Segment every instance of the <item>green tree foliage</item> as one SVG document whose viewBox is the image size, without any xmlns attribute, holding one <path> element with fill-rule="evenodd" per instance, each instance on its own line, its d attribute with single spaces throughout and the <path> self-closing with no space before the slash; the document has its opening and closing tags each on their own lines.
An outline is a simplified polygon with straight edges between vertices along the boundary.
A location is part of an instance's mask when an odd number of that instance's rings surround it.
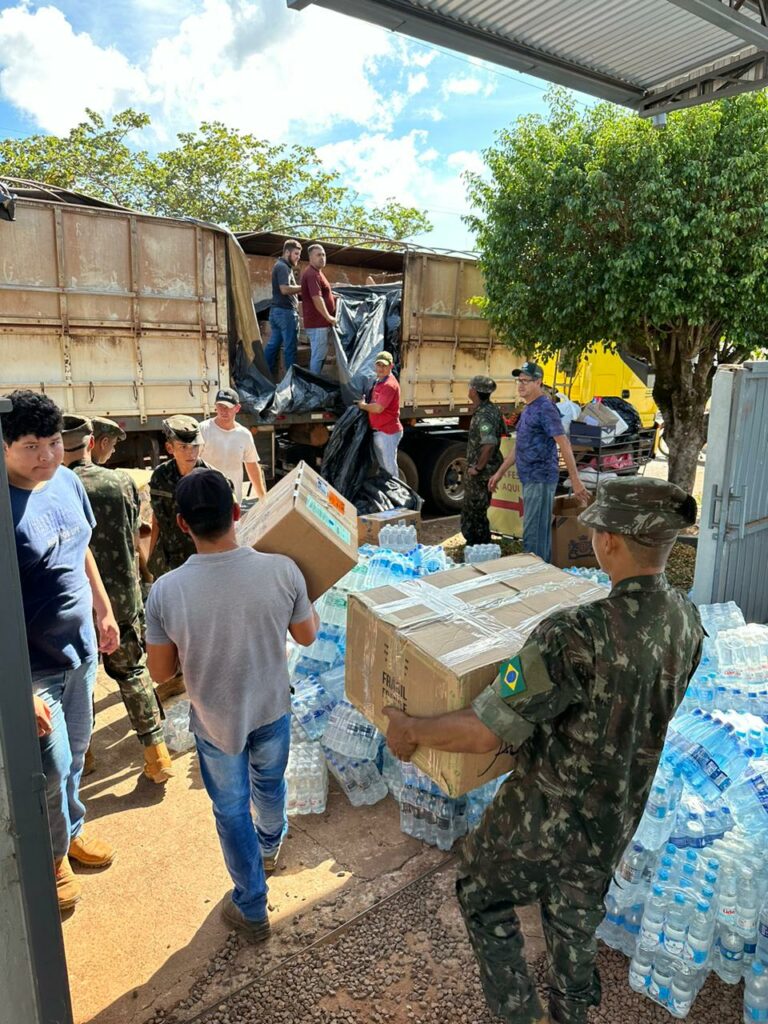
<svg viewBox="0 0 768 1024">
<path fill-rule="evenodd" d="M 690 490 L 704 434 L 704 412 L 717 362 L 738 362 L 765 346 L 765 323 L 768 310 L 768 96 L 759 92 L 670 114 L 663 128 L 606 103 L 580 113 L 566 92 L 552 90 L 548 117 L 530 116 L 519 119 L 485 154 L 489 176 L 469 176 L 470 193 L 476 212 L 469 220 L 478 238 L 487 291 L 483 309 L 501 335 L 518 353 L 547 356 L 560 350 L 573 359 L 598 342 L 620 348 L 649 361 L 655 374 L 654 397 L 663 414 L 670 450 L 670 478 Z"/>
<path fill-rule="evenodd" d="M 249 134 L 228 128 L 220 122 L 202 123 L 197 131 L 178 133 L 176 145 L 154 156 L 129 144 L 129 137 L 150 125 L 149 115 L 128 109 L 116 115 L 110 124 L 93 111 L 64 138 L 36 134 L 27 138 L 0 140 L 0 175 L 31 179 L 82 192 L 110 202 L 159 215 L 196 217 L 235 230 L 290 230 L 331 239 L 362 235 L 380 243 L 383 239 L 404 239 L 432 229 L 424 212 L 389 199 L 382 207 L 367 209 L 356 192 L 343 184 L 337 173 L 325 169 L 313 147 L 273 144 Z"/>
</svg>

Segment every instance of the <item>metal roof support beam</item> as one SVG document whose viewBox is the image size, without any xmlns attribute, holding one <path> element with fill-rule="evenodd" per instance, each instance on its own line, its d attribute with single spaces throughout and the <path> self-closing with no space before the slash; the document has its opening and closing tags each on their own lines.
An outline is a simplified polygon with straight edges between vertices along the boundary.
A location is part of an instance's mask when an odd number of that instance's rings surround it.
<svg viewBox="0 0 768 1024">
<path fill-rule="evenodd" d="M 667 0 L 667 2 L 692 14 L 705 21 L 762 50 L 768 49 L 768 28 L 759 21 L 746 16 L 741 11 L 721 0 Z"/>
<path fill-rule="evenodd" d="M 416 8 L 404 0 L 286 0 L 288 8 L 301 11 L 312 4 L 365 20 L 390 30 L 404 33 L 438 46 L 469 54 L 479 59 L 554 82 L 558 84 L 627 106 L 634 106 L 643 99 L 642 91 L 629 83 L 598 71 L 580 67 L 572 62 L 523 44 L 492 36 L 487 32 L 428 9 Z"/>
<path fill-rule="evenodd" d="M 675 86 L 647 96 L 634 107 L 641 116 L 648 117 L 751 91 L 768 86 L 768 52 L 760 52 L 692 79 L 684 80 Z"/>
</svg>

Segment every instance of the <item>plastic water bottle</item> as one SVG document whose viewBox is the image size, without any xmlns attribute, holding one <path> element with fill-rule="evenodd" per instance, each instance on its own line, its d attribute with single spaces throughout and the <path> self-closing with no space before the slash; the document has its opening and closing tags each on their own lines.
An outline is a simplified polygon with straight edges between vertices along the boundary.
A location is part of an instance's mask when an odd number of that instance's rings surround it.
<svg viewBox="0 0 768 1024">
<path fill-rule="evenodd" d="M 315 813 L 323 813 L 326 807 L 328 784 L 328 775 L 326 761 L 321 745 L 317 742 L 295 741 L 295 735 L 292 731 L 292 740 L 286 772 L 287 798 L 287 814 L 296 815 Z"/>
<path fill-rule="evenodd" d="M 644 993 L 650 983 L 653 964 L 653 959 L 652 954 L 640 945 L 636 950 L 629 967 L 629 983 L 631 988 L 637 992 Z"/>
<path fill-rule="evenodd" d="M 614 875 L 614 880 L 617 890 L 617 900 L 624 906 L 630 906 L 641 901 L 650 879 L 650 875 L 652 856 L 641 843 L 633 842 L 625 850 Z"/>
<path fill-rule="evenodd" d="M 631 958 L 634 954 L 635 949 L 640 936 L 641 924 L 644 914 L 644 907 L 643 903 L 638 903 L 633 905 L 624 912 L 623 931 L 620 937 L 620 949 L 627 956 Z"/>
<path fill-rule="evenodd" d="M 672 824 L 672 817 L 669 813 L 669 798 L 667 787 L 662 784 L 653 784 L 644 811 L 634 838 L 639 843 L 648 850 L 657 850 L 667 842 Z"/>
<path fill-rule="evenodd" d="M 752 761 L 745 771 L 740 781 L 728 791 L 729 806 L 735 821 L 744 831 L 751 834 L 768 832 L 768 758 Z"/>
<path fill-rule="evenodd" d="M 393 755 L 385 745 L 383 749 L 381 774 L 388 788 L 390 794 L 395 800 L 399 802 L 401 798 L 404 786 L 400 761 Z"/>
<path fill-rule="evenodd" d="M 667 910 L 664 923 L 663 944 L 667 952 L 674 956 L 682 957 L 685 948 L 688 925 L 690 914 L 690 905 L 683 893 L 677 892 Z"/>
<path fill-rule="evenodd" d="M 728 930 L 735 929 L 738 896 L 737 887 L 738 883 L 737 874 L 731 863 L 722 863 L 719 880 L 720 884 L 718 896 L 718 922 Z"/>
<path fill-rule="evenodd" d="M 360 712 L 347 702 L 343 700 L 336 705 L 331 712 L 323 737 L 324 746 L 343 756 L 360 760 L 373 760 L 376 756 L 383 736 Z"/>
<path fill-rule="evenodd" d="M 177 753 L 184 752 L 195 747 L 195 739 L 193 734 L 190 730 L 190 712 L 191 706 L 189 700 L 181 699 L 165 711 L 165 717 L 163 723 L 163 733 L 165 742 L 170 750 Z"/>
<path fill-rule="evenodd" d="M 710 904 L 705 901 L 698 902 L 690 920 L 683 955 L 686 960 L 690 960 L 697 970 L 703 968 L 709 959 L 715 931 L 715 915 Z"/>
<path fill-rule="evenodd" d="M 501 547 L 496 544 L 479 544 L 477 545 L 466 545 L 464 552 L 464 560 L 466 564 L 475 564 L 501 558 Z"/>
<path fill-rule="evenodd" d="M 639 937 L 640 944 L 650 951 L 660 945 L 663 940 L 664 924 L 667 901 L 661 886 L 655 883 L 651 890 L 651 894 L 646 902 L 642 919 Z"/>
<path fill-rule="evenodd" d="M 679 1019 L 685 1018 L 689 1012 L 697 992 L 697 986 L 695 976 L 687 971 L 678 971 L 673 975 L 667 1004 L 667 1008 L 672 1016 Z"/>
<path fill-rule="evenodd" d="M 755 935 L 759 912 L 759 898 L 757 886 L 753 872 L 745 869 L 740 875 L 738 882 L 736 906 L 736 916 L 735 929 L 743 938 L 749 940 Z"/>
<path fill-rule="evenodd" d="M 758 961 L 767 966 L 768 966 L 768 895 L 766 895 L 761 907 L 758 920 L 756 951 L 755 955 Z"/>
<path fill-rule="evenodd" d="M 719 977 L 727 984 L 737 984 L 741 980 L 743 957 L 743 939 L 732 929 L 720 927 L 713 959 L 714 968 Z"/>
<path fill-rule="evenodd" d="M 670 994 L 673 976 L 673 970 L 668 958 L 656 957 L 654 961 L 648 988 L 649 995 L 663 1006 L 667 1005 Z"/>
<path fill-rule="evenodd" d="M 750 970 L 745 979 L 744 996 L 744 1013 L 743 1017 L 745 1024 L 755 1024 L 755 1022 L 768 1022 L 768 972 L 762 963 L 755 961 L 751 966 Z"/>
<path fill-rule="evenodd" d="M 606 915 L 596 931 L 596 935 L 607 945 L 616 949 L 621 949 L 623 942 L 624 911 L 611 890 L 616 888 L 612 885 L 605 897 Z"/>
<path fill-rule="evenodd" d="M 373 761 L 361 761 L 346 757 L 324 747 L 328 769 L 334 776 L 353 806 L 371 805 L 384 798 L 388 792 L 386 784 Z"/>
<path fill-rule="evenodd" d="M 333 709 L 338 702 L 337 698 L 327 692 L 314 676 L 296 683 L 294 693 L 291 698 L 292 712 L 310 740 L 318 739 L 323 735 Z"/>
<path fill-rule="evenodd" d="M 742 627 L 746 624 L 742 613 L 734 601 L 698 606 L 702 622 L 707 634 L 712 637 L 721 631 Z"/>
</svg>

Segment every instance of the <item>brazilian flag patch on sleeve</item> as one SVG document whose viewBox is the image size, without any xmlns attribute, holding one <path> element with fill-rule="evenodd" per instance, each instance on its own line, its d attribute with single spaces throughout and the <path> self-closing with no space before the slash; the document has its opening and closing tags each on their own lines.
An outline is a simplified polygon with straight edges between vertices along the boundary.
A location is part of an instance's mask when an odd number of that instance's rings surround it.
<svg viewBox="0 0 768 1024">
<path fill-rule="evenodd" d="M 508 699 L 516 697 L 525 692 L 527 688 L 521 663 L 519 657 L 516 656 L 500 664 L 497 686 L 499 696 L 503 699 Z"/>
</svg>

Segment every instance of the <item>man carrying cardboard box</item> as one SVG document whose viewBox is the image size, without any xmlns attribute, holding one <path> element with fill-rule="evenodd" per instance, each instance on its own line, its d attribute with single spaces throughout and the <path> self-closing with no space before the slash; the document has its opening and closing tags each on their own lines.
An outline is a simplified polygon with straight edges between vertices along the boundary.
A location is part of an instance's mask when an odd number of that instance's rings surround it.
<svg viewBox="0 0 768 1024">
<path fill-rule="evenodd" d="M 493 1012 L 510 1024 L 585 1024 L 589 1007 L 600 1003 L 595 931 L 604 914 L 603 901 L 616 862 L 639 821 L 659 759 L 666 728 L 700 659 L 703 632 L 696 608 L 666 581 L 664 567 L 679 530 L 696 521 L 696 501 L 675 485 L 656 479 L 618 478 L 601 483 L 596 502 L 580 516 L 593 531 L 593 546 L 600 566 L 610 574 L 613 587 L 607 598 L 553 613 L 536 628 L 518 654 L 501 664 L 496 681 L 477 697 L 470 708 L 430 718 L 414 718 L 387 707 L 389 749 L 407 761 L 419 745 L 441 750 L 472 753 L 519 751 L 519 768 L 501 789 L 478 829 L 467 838 L 459 868 L 457 895 L 479 965 L 486 998 Z M 539 902 L 550 959 L 549 1017 L 545 1017 L 525 964 L 522 936 L 515 906 Z"/>
<path fill-rule="evenodd" d="M 195 737 L 203 782 L 211 800 L 222 850 L 235 889 L 221 910 L 226 921 L 255 942 L 269 937 L 265 872 L 274 869 L 287 826 L 285 774 L 290 742 L 290 689 L 286 653 L 286 634 L 305 647 L 315 640 L 318 622 L 299 569 L 291 559 L 238 546 L 233 528 L 240 514 L 227 479 L 217 470 L 197 469 L 180 479 L 175 492 L 179 527 L 193 539 L 197 553 L 155 582 L 147 604 L 147 658 L 150 674 L 159 683 L 175 676 L 181 665 L 191 705 L 190 727 Z M 258 813 L 256 826 L 251 817 L 251 802 Z"/>
</svg>

